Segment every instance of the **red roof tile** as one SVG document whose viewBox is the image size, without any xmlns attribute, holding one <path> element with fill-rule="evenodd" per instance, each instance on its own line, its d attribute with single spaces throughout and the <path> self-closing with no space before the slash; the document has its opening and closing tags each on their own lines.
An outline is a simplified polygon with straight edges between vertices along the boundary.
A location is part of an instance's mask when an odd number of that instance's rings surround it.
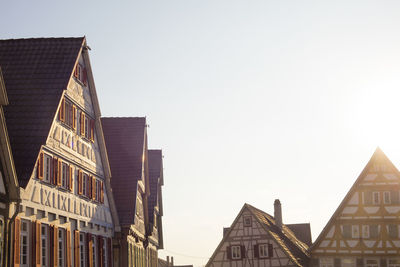
<svg viewBox="0 0 400 267">
<path fill-rule="evenodd" d="M 13 155 L 20 186 L 25 186 L 30 177 L 41 145 L 45 144 L 62 92 L 67 86 L 80 50 L 85 41 L 84 37 L 77 38 L 43 38 L 21 39 L 0 40 L 0 65 L 2 69 L 10 105 L 5 108 L 5 116 Z"/>
</svg>

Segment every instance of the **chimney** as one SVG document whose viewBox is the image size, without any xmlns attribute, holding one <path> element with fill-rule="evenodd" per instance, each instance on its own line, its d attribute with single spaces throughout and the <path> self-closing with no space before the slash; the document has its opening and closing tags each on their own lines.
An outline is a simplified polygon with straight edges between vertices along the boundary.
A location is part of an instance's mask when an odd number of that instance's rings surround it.
<svg viewBox="0 0 400 267">
<path fill-rule="evenodd" d="M 171 266 L 174 266 L 174 259 L 172 255 L 171 258 Z"/>
<path fill-rule="evenodd" d="M 167 266 L 170 266 L 169 257 L 168 255 L 167 258 Z"/>
<path fill-rule="evenodd" d="M 281 204 L 279 200 L 280 199 L 275 199 L 274 204 L 274 216 L 276 225 L 280 228 L 282 228 L 282 215 Z"/>
</svg>

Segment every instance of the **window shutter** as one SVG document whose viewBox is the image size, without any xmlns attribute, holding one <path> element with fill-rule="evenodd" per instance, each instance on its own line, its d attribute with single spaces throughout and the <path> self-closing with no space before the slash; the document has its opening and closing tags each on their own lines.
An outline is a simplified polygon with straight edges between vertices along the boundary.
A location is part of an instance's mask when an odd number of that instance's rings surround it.
<svg viewBox="0 0 400 267">
<path fill-rule="evenodd" d="M 80 235 L 78 230 L 74 230 L 74 267 L 79 267 L 80 261 L 80 242 Z"/>
<path fill-rule="evenodd" d="M 71 267 L 71 233 L 70 229 L 67 228 L 65 232 L 66 237 L 65 240 L 65 255 L 66 261 L 65 259 L 66 267 Z"/>
<path fill-rule="evenodd" d="M 86 176 L 86 195 L 90 200 L 91 198 L 91 192 L 92 194 L 91 187 L 91 176 L 86 175 L 85 178 Z"/>
<path fill-rule="evenodd" d="M 69 180 L 68 187 L 71 192 L 73 189 L 73 178 L 74 174 L 73 176 L 74 173 L 73 169 L 71 165 L 69 165 Z"/>
<path fill-rule="evenodd" d="M 95 121 L 91 119 L 90 120 L 90 139 L 93 143 L 94 141 L 94 131 Z"/>
<path fill-rule="evenodd" d="M 78 78 L 79 76 L 79 71 L 78 66 L 79 68 L 79 63 L 78 63 L 75 68 L 74 75 L 75 78 Z"/>
<path fill-rule="evenodd" d="M 83 111 L 81 111 L 80 116 L 80 135 L 84 136 L 85 134 L 85 115 Z"/>
<path fill-rule="evenodd" d="M 111 267 L 112 267 L 112 240 L 111 238 L 107 238 L 107 251 L 108 261 L 108 265 L 106 266 Z"/>
<path fill-rule="evenodd" d="M 103 203 L 104 203 L 104 185 L 103 181 L 100 181 L 100 202 Z"/>
<path fill-rule="evenodd" d="M 268 257 L 272 258 L 273 256 L 273 245 L 272 244 L 268 244 Z"/>
<path fill-rule="evenodd" d="M 50 266 L 54 261 L 54 249 L 52 253 L 51 248 L 55 247 L 54 246 L 54 226 L 50 225 L 49 230 L 50 230 L 50 234 L 49 238 L 50 242 L 50 250 L 48 254 L 49 254 L 50 260 Z"/>
<path fill-rule="evenodd" d="M 96 200 L 96 178 L 92 176 L 92 200 Z"/>
<path fill-rule="evenodd" d="M 88 232 L 86 237 L 87 239 L 87 257 L 86 256 L 87 260 L 88 267 L 94 267 L 93 264 L 93 246 L 92 235 L 89 233 Z"/>
<path fill-rule="evenodd" d="M 103 247 L 103 237 L 99 235 L 98 237 L 97 235 L 97 241 L 98 247 L 97 245 L 98 251 L 98 255 L 97 255 L 99 259 L 98 261 L 98 265 L 99 267 L 103 267 L 104 265 L 103 252 L 104 254 Z"/>
<path fill-rule="evenodd" d="M 38 168 L 38 179 L 43 180 L 44 168 L 43 164 L 44 156 L 43 152 L 40 152 L 39 157 L 37 168 Z"/>
<path fill-rule="evenodd" d="M 228 246 L 226 249 L 227 259 L 232 259 L 231 254 L 232 256 L 231 247 L 232 246 Z"/>
<path fill-rule="evenodd" d="M 35 234 L 36 232 L 35 248 L 36 246 L 36 261 L 35 263 L 37 267 L 40 267 L 41 265 L 41 223 L 40 221 L 36 221 L 35 225 L 36 229 Z"/>
<path fill-rule="evenodd" d="M 259 245 L 257 244 L 253 246 L 254 250 L 254 256 L 255 258 L 259 258 Z"/>
<path fill-rule="evenodd" d="M 65 99 L 63 98 L 61 102 L 61 105 L 59 111 L 59 120 L 63 122 L 65 122 Z"/>
<path fill-rule="evenodd" d="M 241 250 L 241 256 L 242 260 L 244 258 L 246 258 L 246 253 L 245 246 L 243 245 L 240 246 Z"/>
<path fill-rule="evenodd" d="M 60 186 L 62 185 L 62 163 L 61 159 L 58 159 L 58 168 L 57 181 L 57 185 Z"/>
<path fill-rule="evenodd" d="M 56 226 L 54 226 L 53 239 L 53 254 L 54 252 L 53 261 L 53 266 L 56 267 L 58 266 L 58 227 Z"/>
<path fill-rule="evenodd" d="M 53 176 L 52 182 L 55 186 L 57 184 L 58 170 L 58 160 L 55 156 L 53 159 Z"/>
<path fill-rule="evenodd" d="M 76 131 L 77 126 L 76 121 L 77 109 L 75 105 L 73 105 L 72 108 L 72 126 L 75 131 Z"/>
<path fill-rule="evenodd" d="M 15 218 L 14 227 L 14 267 L 18 267 L 20 263 L 20 229 L 21 221 L 19 217 L 17 217 Z"/>
</svg>

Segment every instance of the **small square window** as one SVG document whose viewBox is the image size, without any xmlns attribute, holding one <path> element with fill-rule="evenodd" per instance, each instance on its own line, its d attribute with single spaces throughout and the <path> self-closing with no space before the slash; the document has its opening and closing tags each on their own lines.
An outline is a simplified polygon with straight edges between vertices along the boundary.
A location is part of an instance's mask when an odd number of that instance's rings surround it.
<svg viewBox="0 0 400 267">
<path fill-rule="evenodd" d="M 241 259 L 241 246 L 239 245 L 235 245 L 237 246 L 232 246 L 231 249 L 231 258 L 234 259 Z"/>
<path fill-rule="evenodd" d="M 248 227 L 252 225 L 252 220 L 251 216 L 245 216 L 244 219 L 244 226 Z"/>
</svg>

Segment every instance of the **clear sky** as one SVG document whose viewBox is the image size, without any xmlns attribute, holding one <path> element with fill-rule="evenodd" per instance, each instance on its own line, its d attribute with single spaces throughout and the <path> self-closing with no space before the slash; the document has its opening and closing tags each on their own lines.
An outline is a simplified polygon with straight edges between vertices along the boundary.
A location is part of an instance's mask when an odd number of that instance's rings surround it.
<svg viewBox="0 0 400 267">
<path fill-rule="evenodd" d="M 231 224 L 245 202 L 272 214 L 274 198 L 279 198 L 282 203 L 284 223 L 310 222 L 314 241 L 377 147 L 381 147 L 396 166 L 400 166 L 400 1 L 278 1 L 192 0 L 127 1 L 46 1 L 4 1 L 1 6 L 0 25 L 0 38 L 87 36 L 98 95 L 103 116 L 146 116 L 149 124 L 149 148 L 163 148 L 165 184 L 163 191 L 164 214 L 163 221 L 165 248 L 159 255 L 173 255 L 177 264 L 204 265 L 222 238 L 222 228 Z"/>
</svg>

